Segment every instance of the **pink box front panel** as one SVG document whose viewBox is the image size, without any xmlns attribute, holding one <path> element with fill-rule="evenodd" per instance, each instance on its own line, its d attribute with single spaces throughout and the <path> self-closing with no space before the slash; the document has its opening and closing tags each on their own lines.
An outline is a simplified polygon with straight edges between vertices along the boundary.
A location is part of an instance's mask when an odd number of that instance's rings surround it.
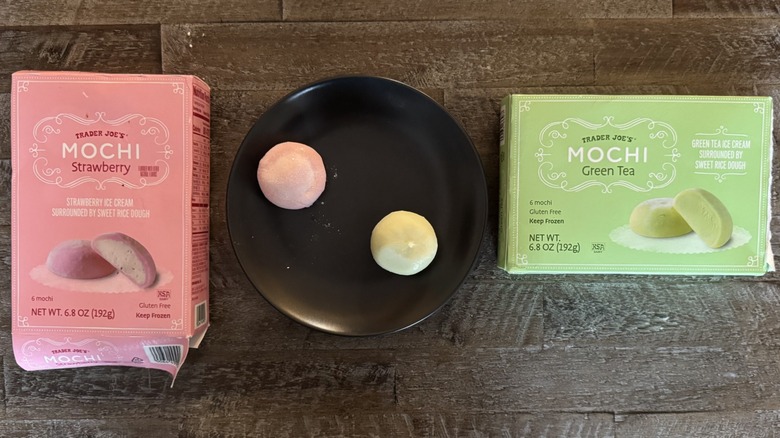
<svg viewBox="0 0 780 438">
<path fill-rule="evenodd" d="M 61 74 L 15 74 L 12 92 L 13 193 L 12 210 L 13 283 L 15 328 L 21 330 L 109 329 L 122 333 L 181 332 L 189 325 L 190 216 L 191 88 L 184 77 Z M 105 233 L 120 233 L 133 239 L 147 250 L 155 265 L 154 280 L 150 286 L 142 287 L 130 276 L 118 272 L 96 279 L 71 278 L 51 271 L 52 249 L 66 240 L 90 241 Z M 59 261 L 67 266 L 86 262 L 73 257 Z M 121 259 L 124 246 L 111 247 Z"/>
</svg>

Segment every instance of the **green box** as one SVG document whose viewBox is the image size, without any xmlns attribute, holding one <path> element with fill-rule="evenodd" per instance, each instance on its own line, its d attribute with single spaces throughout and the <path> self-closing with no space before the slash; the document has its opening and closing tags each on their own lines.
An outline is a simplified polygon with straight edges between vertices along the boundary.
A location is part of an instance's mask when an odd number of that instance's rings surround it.
<svg viewBox="0 0 780 438">
<path fill-rule="evenodd" d="M 774 270 L 769 228 L 772 149 L 772 100 L 767 97 L 539 95 L 509 95 L 501 103 L 499 241 L 498 266 L 511 273 L 604 273 L 759 275 Z"/>
</svg>

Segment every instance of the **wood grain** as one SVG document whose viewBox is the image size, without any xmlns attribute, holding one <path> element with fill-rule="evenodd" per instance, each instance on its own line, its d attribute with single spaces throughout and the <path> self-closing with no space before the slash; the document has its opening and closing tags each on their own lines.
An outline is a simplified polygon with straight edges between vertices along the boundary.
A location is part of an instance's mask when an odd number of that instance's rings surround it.
<svg viewBox="0 0 780 438">
<path fill-rule="evenodd" d="M 185 421 L 181 436 L 189 438 L 226 437 L 263 437 L 344 436 L 397 437 L 490 437 L 495 436 L 514 437 L 547 436 L 579 438 L 615 437 L 615 427 L 610 414 L 537 414 L 515 413 L 508 414 L 430 413 L 401 412 L 394 411 L 372 414 L 353 413 L 337 415 L 265 416 L 241 423 L 224 418 L 189 419 Z"/>
<path fill-rule="evenodd" d="M 0 26 L 76 25 L 138 24 L 210 22 L 261 21 L 279 20 L 281 16 L 280 4 L 279 0 L 180 1 L 161 2 L 150 0 L 127 2 L 112 0 L 107 1 L 93 0 L 58 0 L 52 1 L 30 0 L 4 2 L 3 10 L 0 14 Z"/>
<path fill-rule="evenodd" d="M 0 278 L 8 279 L 0 285 L 0 309 L 5 309 L 0 315 L 0 351 L 5 352 L 10 352 L 11 348 L 11 256 L 11 246 L 10 248 L 11 227 L 3 224 L 0 228 L 0 242 L 5 243 L 0 246 Z M 3 371 L 0 368 L 0 376 Z"/>
<path fill-rule="evenodd" d="M 780 412 L 775 410 L 766 411 L 723 412 L 715 413 L 694 413 L 670 415 L 666 414 L 644 414 L 627 416 L 617 423 L 616 430 L 616 436 L 629 436 L 639 438 L 664 437 L 686 437 L 690 438 L 725 437 L 763 438 L 776 437 L 780 426 Z"/>
<path fill-rule="evenodd" d="M 759 350 L 766 348 L 775 348 L 780 346 L 780 289 L 775 281 L 748 287 L 742 286 L 732 289 L 730 304 L 735 312 L 734 321 L 737 321 L 740 328 L 740 342 L 751 346 Z"/>
<path fill-rule="evenodd" d="M 635 412 L 680 412 L 765 409 L 775 406 L 778 387 L 772 374 L 778 371 L 777 361 L 768 354 L 750 354 L 747 350 L 698 347 L 670 347 L 650 349 L 635 344 L 612 348 L 551 348 L 532 353 L 514 349 L 481 349 L 445 356 L 434 353 L 421 352 L 398 362 L 396 395 L 400 409 L 408 410 L 428 410 L 448 406 L 456 406 L 465 412 L 549 411 L 630 413 Z"/>
<path fill-rule="evenodd" d="M 135 436 L 166 437 L 174 437 L 178 435 L 179 426 L 176 421 L 150 419 L 110 419 L 50 420 L 0 420 L 0 429 L 3 433 L 3 438 L 25 438 L 29 437 L 46 438 L 81 438 L 85 437 L 102 438 L 115 438 Z"/>
<path fill-rule="evenodd" d="M 562 281 L 553 287 L 545 288 L 544 303 L 545 346 L 624 346 L 633 342 L 644 347 L 685 346 L 728 348 L 746 344 L 762 347 L 779 345 L 775 340 L 780 330 L 780 314 L 777 309 L 780 297 L 774 284 L 762 282 L 740 284 L 736 281 L 713 282 L 699 286 L 690 284 L 669 284 L 660 289 L 653 280 L 620 283 L 598 284 Z"/>
<path fill-rule="evenodd" d="M 411 0 L 391 1 L 350 0 L 346 1 L 329 0 L 315 4 L 304 0 L 284 0 L 284 19 L 292 21 L 399 20 L 495 19 L 525 19 L 530 16 L 541 18 L 631 18 L 670 17 L 672 13 L 671 0 L 653 0 L 645 2 L 634 2 L 622 0 L 609 0 L 605 1 L 589 0 L 573 3 L 562 0 L 545 1 L 527 0 L 501 1 L 497 0 L 477 1 L 466 1 L 448 0 L 431 3 Z"/>
<path fill-rule="evenodd" d="M 776 38 L 780 25 L 776 20 L 673 19 L 669 20 L 641 20 L 599 21 L 595 27 L 596 54 L 595 59 L 596 83 L 602 85 L 617 83 L 626 84 L 683 84 L 695 82 L 713 83 L 754 84 L 780 83 L 780 71 L 776 67 L 776 61 L 780 52 L 780 42 Z"/>
<path fill-rule="evenodd" d="M 0 28 L 0 90 L 7 92 L 10 88 L 10 73 L 20 70 L 72 70 L 95 71 L 107 73 L 160 73 L 160 48 L 159 25 L 138 25 L 119 28 L 113 26 L 107 27 Z"/>
<path fill-rule="evenodd" d="M 17 391 L 8 393 L 8 410 L 11 415 L 23 408 L 34 418 L 51 412 L 52 403 L 68 403 L 70 416 L 81 414 L 76 406 L 103 399 L 111 394 L 112 406 L 124 405 L 127 398 L 147 394 L 144 410 L 159 408 L 159 400 L 149 391 L 166 392 L 162 416 L 204 418 L 228 415 L 250 417 L 259 411 L 269 415 L 315 415 L 332 409 L 380 413 L 397 405 L 404 411 L 423 412 L 454 406 L 473 414 L 494 412 L 564 410 L 625 412 L 654 410 L 675 411 L 708 410 L 731 408 L 762 408 L 777 394 L 777 387 L 768 381 L 778 367 L 773 364 L 765 373 L 759 370 L 774 362 L 768 354 L 759 361 L 740 353 L 706 348 L 660 348 L 655 350 L 567 348 L 528 353 L 513 349 L 478 349 L 468 354 L 433 355 L 425 351 L 396 352 L 398 365 L 389 365 L 387 353 L 373 356 L 385 359 L 381 362 L 365 362 L 360 354 L 345 352 L 333 359 L 334 354 L 312 353 L 305 359 L 289 353 L 276 352 L 257 359 L 237 361 L 196 356 L 179 378 L 189 383 L 163 391 L 163 382 L 156 380 L 140 387 L 122 375 L 138 373 L 101 368 L 90 376 L 89 384 L 78 376 L 89 370 L 27 373 L 28 395 Z M 14 381 L 19 373 L 6 366 L 7 379 Z M 701 388 L 720 397 L 702 397 Z M 70 393 L 80 386 L 81 397 L 77 399 Z M 111 383 L 93 374 L 112 375 Z M 470 366 L 475 362 L 482 364 L 481 373 Z M 585 365 L 603 363 L 599 369 Z M 610 381 L 608 389 L 598 382 Z M 30 376 L 48 376 L 38 381 Z M 59 384 L 49 381 L 60 376 Z M 211 388 L 204 394 L 200 388 Z M 107 417 L 117 413 L 103 412 Z M 448 388 L 445 393 L 435 388 Z M 20 407 L 22 397 L 27 403 Z M 69 383 L 67 377 L 77 378 Z"/>
<path fill-rule="evenodd" d="M 3 382 L 5 383 L 4 374 L 4 362 L 5 360 L 4 356 L 0 355 L 0 378 L 3 378 Z M 7 415 L 5 403 L 0 406 L 0 421 L 4 421 L 3 420 L 9 416 Z M 5 384 L 0 387 L 0 400 L 6 401 L 6 395 Z M 5 350 L 6 347 L 4 346 L 9 345 L 6 340 L 1 344 Z"/>
<path fill-rule="evenodd" d="M 0 247 L 0 275 L 8 275 L 8 279 L 10 280 L 11 252 L 11 229 L 10 225 L 0 225 L 0 242 L 4 242 Z M 0 294 L 0 300 L 6 300 L 9 298 Z M 7 286 L 10 287 L 10 282 L 9 280 Z"/>
<path fill-rule="evenodd" d="M 7 159 L 0 159 L 0 226 L 11 226 L 11 178 L 12 174 L 11 167 L 11 161 Z"/>
<path fill-rule="evenodd" d="M 347 74 L 369 74 L 391 77 L 421 88 L 483 86 L 507 86 L 517 84 L 568 84 L 593 82 L 592 28 L 588 23 L 560 20 L 541 20 L 532 22 L 453 21 L 449 22 L 397 22 L 245 24 L 223 25 L 163 25 L 163 70 L 167 73 L 187 72 L 198 75 L 218 89 L 289 89 L 291 84 L 303 84 L 326 77 Z M 231 52 L 220 48 L 230 46 Z"/>
<path fill-rule="evenodd" d="M 776 17 L 780 15 L 780 4 L 775 0 L 768 1 L 758 0 L 673 0 L 673 12 L 675 17 L 718 17 L 722 18 L 735 17 Z"/>
<path fill-rule="evenodd" d="M 310 352 L 304 355 L 278 351 L 252 355 L 240 354 L 241 358 L 212 355 L 207 357 L 195 351 L 193 359 L 177 377 L 187 384 L 174 386 L 166 394 L 161 415 L 168 418 L 203 418 L 233 416 L 241 418 L 254 418 L 260 413 L 267 415 L 298 415 L 328 412 L 381 412 L 395 405 L 395 367 L 381 357 L 387 353 L 372 354 L 370 359 L 361 354 L 331 354 L 319 352 Z"/>
<path fill-rule="evenodd" d="M 8 116 L 0 117 L 0 160 L 10 159 L 11 150 L 10 129 L 10 93 L 0 92 L 0 114 L 6 115 Z"/>
<path fill-rule="evenodd" d="M 120 417 L 133 418 L 146 417 L 150 418 L 159 417 L 160 405 L 171 383 L 170 375 L 162 371 L 120 367 L 94 367 L 28 372 L 23 370 L 15 363 L 9 348 L 4 358 L 3 371 L 5 382 L 5 395 L 6 417 L 16 419 L 46 419 L 111 418 Z"/>
</svg>

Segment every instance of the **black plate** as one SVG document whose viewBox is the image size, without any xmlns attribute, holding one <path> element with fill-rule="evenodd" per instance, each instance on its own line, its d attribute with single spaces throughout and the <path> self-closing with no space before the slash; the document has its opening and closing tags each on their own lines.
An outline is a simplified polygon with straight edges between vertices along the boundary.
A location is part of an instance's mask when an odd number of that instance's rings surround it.
<svg viewBox="0 0 780 438">
<path fill-rule="evenodd" d="M 233 248 L 246 275 L 259 292 L 277 309 L 300 323 L 327 332 L 345 335 L 368 335 L 392 332 L 412 326 L 438 310 L 457 289 L 475 263 L 487 221 L 487 188 L 479 156 L 463 128 L 439 105 L 424 94 L 400 82 L 376 77 L 342 77 L 311 84 L 286 96 L 261 116 L 246 136 L 235 157 L 227 187 L 227 222 Z M 328 175 L 325 191 L 312 207 L 300 210 L 284 210 L 266 200 L 256 182 L 258 160 L 274 145 L 284 141 L 298 141 L 309 145 L 321 153 Z M 425 216 L 435 228 L 439 244 L 437 256 L 426 270 L 414 276 L 399 276 L 381 269 L 372 258 L 369 245 L 372 228 L 382 217 L 395 210 L 409 210 Z"/>
</svg>

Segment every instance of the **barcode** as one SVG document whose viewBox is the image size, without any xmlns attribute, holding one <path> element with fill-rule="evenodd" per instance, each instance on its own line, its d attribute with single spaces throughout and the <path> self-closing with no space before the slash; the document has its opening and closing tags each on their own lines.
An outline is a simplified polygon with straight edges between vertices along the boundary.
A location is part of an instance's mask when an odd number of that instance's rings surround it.
<svg viewBox="0 0 780 438">
<path fill-rule="evenodd" d="M 501 105 L 500 112 L 500 122 L 499 120 L 500 128 L 500 140 L 499 144 L 502 146 L 504 145 L 505 137 L 505 121 L 506 109 L 506 105 Z"/>
<path fill-rule="evenodd" d="M 180 362 L 182 354 L 182 345 L 161 345 L 159 346 L 144 346 L 144 349 L 151 363 L 170 364 L 178 365 Z"/>
<path fill-rule="evenodd" d="M 196 315 L 195 320 L 196 321 L 195 325 L 196 329 L 206 323 L 207 319 L 207 303 L 205 300 L 204 302 L 197 304 L 195 310 Z"/>
</svg>

